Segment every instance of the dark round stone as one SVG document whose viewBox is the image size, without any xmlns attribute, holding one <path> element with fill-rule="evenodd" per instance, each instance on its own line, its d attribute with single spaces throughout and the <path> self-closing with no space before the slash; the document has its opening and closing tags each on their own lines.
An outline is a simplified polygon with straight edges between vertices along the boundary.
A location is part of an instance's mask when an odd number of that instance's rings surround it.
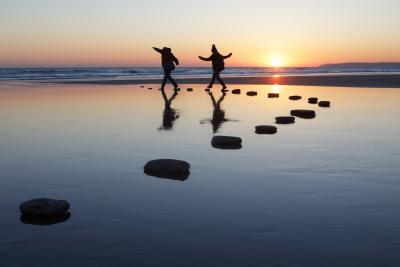
<svg viewBox="0 0 400 267">
<path fill-rule="evenodd" d="M 214 148 L 225 149 L 238 149 L 242 148 L 242 140 L 240 137 L 226 136 L 214 136 L 212 139 L 211 143 Z"/>
<path fill-rule="evenodd" d="M 45 217 L 31 216 L 22 214 L 20 218 L 20 221 L 25 224 L 38 225 L 51 225 L 65 222 L 66 221 L 71 217 L 71 214 L 72 213 L 68 212 L 64 214 L 59 216 L 49 217 Z"/>
<path fill-rule="evenodd" d="M 143 86 L 140 86 L 140 88 L 144 88 L 146 86 L 141 85 Z"/>
<path fill-rule="evenodd" d="M 241 94 L 241 89 L 233 89 L 232 92 L 232 94 Z"/>
<path fill-rule="evenodd" d="M 308 103 L 313 104 L 317 104 L 318 102 L 318 98 L 314 97 L 310 97 L 312 98 L 308 98 Z"/>
<path fill-rule="evenodd" d="M 64 215 L 68 211 L 70 207 L 69 203 L 64 200 L 58 200 L 43 198 L 37 198 L 39 199 L 34 199 L 23 202 L 19 207 L 22 214 L 29 217 L 34 218 L 56 217 Z"/>
<path fill-rule="evenodd" d="M 184 181 L 189 177 L 190 173 L 190 164 L 184 161 L 172 159 L 159 159 L 153 160 L 148 162 L 144 167 L 144 171 L 147 175 L 154 176 L 160 178 L 165 178 Z"/>
<path fill-rule="evenodd" d="M 292 95 L 294 96 L 289 96 L 289 99 L 292 100 L 298 100 L 302 99 L 302 97 L 297 95 Z"/>
<path fill-rule="evenodd" d="M 295 117 L 291 116 L 279 116 L 274 119 L 276 119 L 276 123 L 279 124 L 291 124 L 295 123 Z"/>
<path fill-rule="evenodd" d="M 277 132 L 277 127 L 269 125 L 260 125 L 255 127 L 255 133 L 260 134 L 276 134 Z"/>
<path fill-rule="evenodd" d="M 248 97 L 249 96 L 257 96 L 258 93 L 255 91 L 250 91 L 246 93 Z"/>
<path fill-rule="evenodd" d="M 314 110 L 308 110 L 296 109 L 291 111 L 291 115 L 294 116 L 301 118 L 307 119 L 311 119 L 316 117 L 316 114 Z"/>
<path fill-rule="evenodd" d="M 279 93 L 268 93 L 268 98 L 279 98 Z"/>
<path fill-rule="evenodd" d="M 154 88 L 149 87 L 148 90 L 152 90 Z"/>
<path fill-rule="evenodd" d="M 187 88 L 188 93 L 189 92 L 192 92 L 193 90 L 193 88 Z"/>
<path fill-rule="evenodd" d="M 321 101 L 318 103 L 319 107 L 330 107 L 330 101 Z"/>
</svg>

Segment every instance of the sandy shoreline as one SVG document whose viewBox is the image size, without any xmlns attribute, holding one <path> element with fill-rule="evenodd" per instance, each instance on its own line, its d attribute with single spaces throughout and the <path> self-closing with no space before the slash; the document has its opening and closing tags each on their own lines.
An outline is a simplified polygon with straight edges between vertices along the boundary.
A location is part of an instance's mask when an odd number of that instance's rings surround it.
<svg viewBox="0 0 400 267">
<path fill-rule="evenodd" d="M 394 74 L 362 75 L 353 75 L 344 75 L 298 76 L 261 77 L 225 77 L 224 80 L 229 84 L 241 84 L 274 85 L 272 84 L 289 85 L 316 86 L 358 87 L 385 88 L 400 88 L 400 74 Z M 108 80 L 86 80 L 50 81 L 50 83 L 69 84 L 82 84 L 105 85 L 155 84 L 160 83 L 161 79 L 112 79 Z M 202 84 L 206 85 L 209 81 L 209 78 L 182 78 L 176 80 L 181 84 Z"/>
</svg>

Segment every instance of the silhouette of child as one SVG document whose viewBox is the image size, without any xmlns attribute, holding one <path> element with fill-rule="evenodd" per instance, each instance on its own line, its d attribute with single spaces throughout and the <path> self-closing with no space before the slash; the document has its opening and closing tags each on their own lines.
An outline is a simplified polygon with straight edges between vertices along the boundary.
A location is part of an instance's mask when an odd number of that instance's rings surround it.
<svg viewBox="0 0 400 267">
<path fill-rule="evenodd" d="M 220 72 L 224 70 L 225 68 L 224 59 L 226 59 L 232 56 L 232 53 L 226 56 L 221 55 L 218 51 L 215 45 L 212 45 L 212 49 L 211 50 L 212 54 L 210 57 L 206 58 L 199 56 L 200 59 L 204 61 L 212 61 L 213 75 L 209 85 L 208 84 L 208 88 L 212 88 L 213 85 L 216 79 L 217 79 L 222 86 L 223 86 L 222 90 L 226 89 L 227 88 L 224 82 L 220 76 Z"/>
<path fill-rule="evenodd" d="M 164 88 L 168 79 L 173 85 L 175 90 L 176 89 L 178 88 L 178 85 L 174 79 L 172 78 L 171 73 L 175 68 L 175 64 L 179 66 L 179 62 L 178 60 L 173 54 L 171 51 L 171 48 L 165 47 L 162 49 L 158 49 L 160 48 L 153 47 L 153 49 L 161 54 L 162 60 L 162 66 L 164 70 L 164 76 L 161 89 L 165 89 Z"/>
</svg>

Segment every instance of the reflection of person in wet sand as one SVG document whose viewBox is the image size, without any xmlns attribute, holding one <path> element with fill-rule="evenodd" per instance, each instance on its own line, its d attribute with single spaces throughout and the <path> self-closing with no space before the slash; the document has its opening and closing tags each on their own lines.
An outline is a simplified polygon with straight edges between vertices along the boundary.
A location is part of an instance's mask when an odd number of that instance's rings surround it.
<svg viewBox="0 0 400 267">
<path fill-rule="evenodd" d="M 211 91 L 208 93 L 211 99 L 213 106 L 213 115 L 212 119 L 209 119 L 203 120 L 199 123 L 203 124 L 207 123 L 211 123 L 213 128 L 213 133 L 217 133 L 220 128 L 224 122 L 230 121 L 234 121 L 236 120 L 226 119 L 225 116 L 225 111 L 221 108 L 221 104 L 227 95 L 224 91 L 221 96 L 217 101 Z"/>
<path fill-rule="evenodd" d="M 160 48 L 153 47 L 153 49 L 161 54 L 162 58 L 162 66 L 164 70 L 164 76 L 161 89 L 165 89 L 164 88 L 168 79 L 171 83 L 172 83 L 175 89 L 178 89 L 178 85 L 174 79 L 172 78 L 171 73 L 175 68 L 175 64 L 179 66 L 179 62 L 178 60 L 173 54 L 171 48 L 164 47 L 163 49 L 158 49 Z"/>
<path fill-rule="evenodd" d="M 212 61 L 213 75 L 209 85 L 208 84 L 208 88 L 212 88 L 213 85 L 216 79 L 218 80 L 223 87 L 222 90 L 226 89 L 227 88 L 224 82 L 220 76 L 220 72 L 224 70 L 225 66 L 224 59 L 226 59 L 232 56 L 232 53 L 229 54 L 225 56 L 221 55 L 218 51 L 215 45 L 212 45 L 212 49 L 211 50 L 212 54 L 210 57 L 206 58 L 199 56 L 200 59 L 204 61 Z"/>
<path fill-rule="evenodd" d="M 164 89 L 160 89 L 163 97 L 165 108 L 164 106 L 163 117 L 163 121 L 162 126 L 158 129 L 161 130 L 170 130 L 173 128 L 173 124 L 176 119 L 179 118 L 179 114 L 176 110 L 171 107 L 172 101 L 176 98 L 178 94 L 178 90 L 174 90 L 174 94 L 168 99 Z"/>
</svg>

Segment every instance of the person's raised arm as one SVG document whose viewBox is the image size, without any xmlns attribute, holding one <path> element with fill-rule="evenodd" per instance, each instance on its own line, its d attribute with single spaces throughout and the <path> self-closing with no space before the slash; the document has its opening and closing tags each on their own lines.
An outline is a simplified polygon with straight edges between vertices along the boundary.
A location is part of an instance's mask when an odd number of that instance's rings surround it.
<svg viewBox="0 0 400 267">
<path fill-rule="evenodd" d="M 211 56 L 207 58 L 200 56 L 199 55 L 199 59 L 203 60 L 204 61 L 211 61 Z"/>
<path fill-rule="evenodd" d="M 179 61 L 173 54 L 173 58 L 172 58 L 176 65 L 179 65 Z"/>
<path fill-rule="evenodd" d="M 225 56 L 222 57 L 225 59 L 230 58 L 232 55 L 232 53 L 229 54 Z"/>
<path fill-rule="evenodd" d="M 156 47 L 152 47 L 154 50 L 160 53 L 162 53 L 162 49 L 160 49 Z"/>
</svg>

